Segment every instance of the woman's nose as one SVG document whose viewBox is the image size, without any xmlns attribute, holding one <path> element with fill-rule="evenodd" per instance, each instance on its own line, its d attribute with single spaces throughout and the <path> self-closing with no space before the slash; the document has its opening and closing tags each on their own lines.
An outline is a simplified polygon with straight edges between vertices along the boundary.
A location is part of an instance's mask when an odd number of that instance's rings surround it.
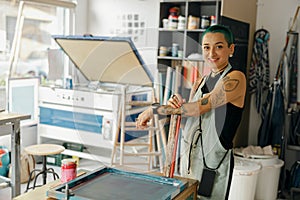
<svg viewBox="0 0 300 200">
<path fill-rule="evenodd" d="M 216 48 L 210 48 L 209 55 L 210 56 L 214 56 L 216 54 L 215 49 Z"/>
</svg>

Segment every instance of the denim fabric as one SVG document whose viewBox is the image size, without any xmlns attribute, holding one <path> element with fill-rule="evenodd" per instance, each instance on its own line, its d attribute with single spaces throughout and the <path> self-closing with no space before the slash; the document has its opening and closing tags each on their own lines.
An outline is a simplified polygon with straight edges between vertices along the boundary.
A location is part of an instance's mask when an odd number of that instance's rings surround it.
<svg viewBox="0 0 300 200">
<path fill-rule="evenodd" d="M 261 125 L 259 129 L 258 138 L 258 145 L 263 147 L 269 145 L 275 146 L 280 146 L 282 142 L 284 126 L 285 117 L 285 113 L 284 98 L 282 91 L 281 86 L 279 83 L 275 82 L 275 84 L 274 82 L 269 90 L 267 97 L 262 109 L 262 121 Z"/>
</svg>

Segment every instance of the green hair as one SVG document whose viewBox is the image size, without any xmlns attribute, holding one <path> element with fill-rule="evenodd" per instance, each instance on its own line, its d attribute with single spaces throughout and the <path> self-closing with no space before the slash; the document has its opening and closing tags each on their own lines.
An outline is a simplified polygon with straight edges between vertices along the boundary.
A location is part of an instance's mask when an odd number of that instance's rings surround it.
<svg viewBox="0 0 300 200">
<path fill-rule="evenodd" d="M 203 38 L 205 34 L 210 33 L 222 33 L 224 35 L 226 42 L 227 40 L 228 46 L 229 46 L 234 43 L 234 37 L 232 31 L 227 27 L 223 25 L 215 25 L 211 26 L 204 31 L 201 38 L 201 44 L 203 39 Z"/>
</svg>

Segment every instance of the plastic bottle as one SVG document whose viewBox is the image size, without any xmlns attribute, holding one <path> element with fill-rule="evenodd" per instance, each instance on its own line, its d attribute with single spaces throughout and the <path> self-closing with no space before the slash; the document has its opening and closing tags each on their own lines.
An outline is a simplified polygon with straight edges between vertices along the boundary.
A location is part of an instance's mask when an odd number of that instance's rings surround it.
<svg viewBox="0 0 300 200">
<path fill-rule="evenodd" d="M 213 15 L 211 16 L 210 17 L 210 26 L 216 25 L 217 23 L 216 18 L 217 17 Z"/>
<path fill-rule="evenodd" d="M 177 29 L 178 25 L 178 20 L 179 8 L 177 7 L 173 7 L 169 9 L 170 14 L 168 18 L 169 20 L 169 29 Z"/>
<path fill-rule="evenodd" d="M 107 140 L 112 140 L 112 127 L 110 121 L 111 120 L 106 120 L 104 126 L 103 134 L 103 138 Z"/>
</svg>

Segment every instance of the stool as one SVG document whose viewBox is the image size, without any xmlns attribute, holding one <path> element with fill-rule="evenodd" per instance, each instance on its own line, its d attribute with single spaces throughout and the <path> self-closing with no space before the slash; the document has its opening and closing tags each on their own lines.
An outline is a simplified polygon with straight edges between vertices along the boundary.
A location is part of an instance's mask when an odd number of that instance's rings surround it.
<svg viewBox="0 0 300 200">
<path fill-rule="evenodd" d="M 24 150 L 29 154 L 37 156 L 42 156 L 42 169 L 35 169 L 30 172 L 29 178 L 27 184 L 26 190 L 24 191 L 26 192 L 30 189 L 35 189 L 36 185 L 36 182 L 39 175 L 43 175 L 43 184 L 41 185 L 46 185 L 47 173 L 53 174 L 54 181 L 55 180 L 59 178 L 59 177 L 57 173 L 55 172 L 53 168 L 47 168 L 46 164 L 47 164 L 46 160 L 46 156 L 49 155 L 59 154 L 65 150 L 65 148 L 64 147 L 60 145 L 50 144 L 38 144 L 36 145 L 32 145 L 25 148 Z M 33 185 L 32 187 L 28 187 L 30 186 L 30 182 L 35 172 L 40 172 L 35 176 Z"/>
</svg>

